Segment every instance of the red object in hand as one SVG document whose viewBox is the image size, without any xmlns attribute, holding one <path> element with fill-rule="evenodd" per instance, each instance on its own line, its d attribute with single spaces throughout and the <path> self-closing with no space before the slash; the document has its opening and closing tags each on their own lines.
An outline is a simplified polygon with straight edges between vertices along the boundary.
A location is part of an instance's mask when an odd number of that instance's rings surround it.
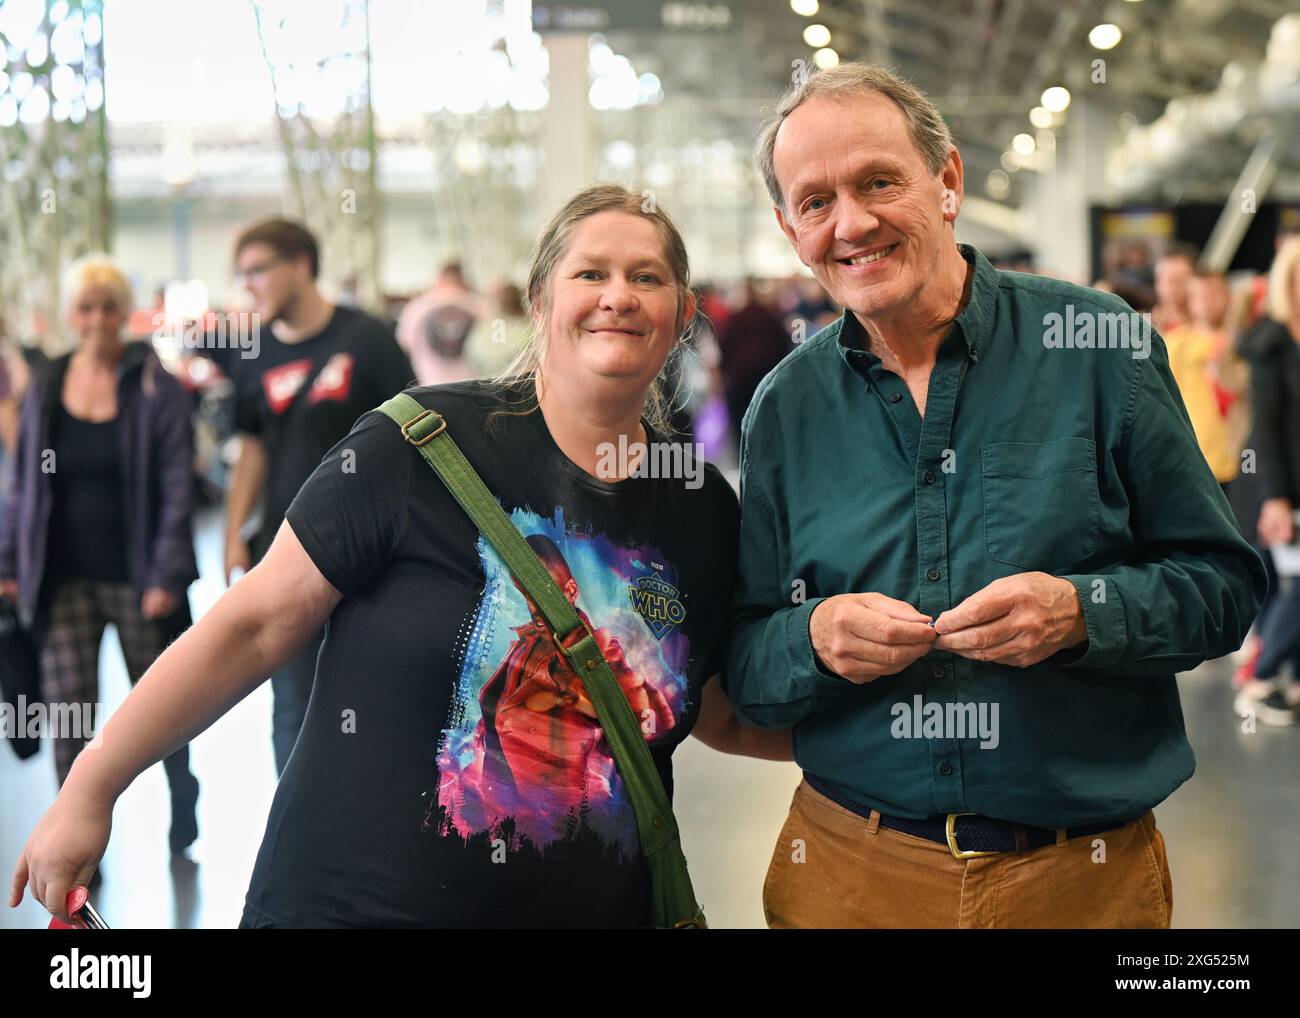
<svg viewBox="0 0 1300 1018">
<path fill-rule="evenodd" d="M 56 917 L 51 918 L 48 929 L 108 929 L 107 925 L 88 900 L 88 888 L 83 885 L 73 886 L 66 898 L 66 910 L 73 923 L 65 923 Z"/>
</svg>

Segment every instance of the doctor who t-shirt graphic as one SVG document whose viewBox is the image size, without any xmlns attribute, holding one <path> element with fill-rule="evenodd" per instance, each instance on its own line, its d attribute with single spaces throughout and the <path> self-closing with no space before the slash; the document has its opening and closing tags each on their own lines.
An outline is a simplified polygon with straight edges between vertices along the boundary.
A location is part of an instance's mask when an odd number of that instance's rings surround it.
<svg viewBox="0 0 1300 1018">
<path fill-rule="evenodd" d="M 465 648 L 449 727 L 444 731 L 437 762 L 439 781 L 436 809 L 429 821 L 443 835 L 468 839 L 485 832 L 504 850 L 544 853 L 557 844 L 589 841 L 616 855 L 637 848 L 635 816 L 589 694 L 531 600 L 523 592 L 493 548 L 480 538 L 478 548 L 487 582 Z M 689 641 L 684 625 L 688 611 L 675 584 L 676 572 L 657 550 L 622 548 L 595 534 L 564 534 L 562 509 L 552 521 L 517 508 L 511 518 L 592 631 L 648 742 L 672 733 L 688 706 Z"/>
<path fill-rule="evenodd" d="M 305 722 L 276 792 L 247 898 L 245 920 L 251 925 L 463 927 L 638 926 L 648 922 L 649 882 L 632 806 L 586 687 L 502 561 L 392 420 L 367 413 L 312 473 L 286 514 L 287 523 L 322 576 L 343 596 L 329 620 Z M 452 437 L 594 634 L 641 728 L 660 778 L 672 795 L 674 750 L 696 724 L 703 684 L 723 662 L 737 555 L 738 507 L 735 493 L 717 470 L 707 466 L 702 487 L 663 477 L 606 482 L 584 472 L 557 447 L 540 412 L 519 413 L 521 394 L 478 381 L 409 390 L 421 404 L 442 414 Z"/>
</svg>

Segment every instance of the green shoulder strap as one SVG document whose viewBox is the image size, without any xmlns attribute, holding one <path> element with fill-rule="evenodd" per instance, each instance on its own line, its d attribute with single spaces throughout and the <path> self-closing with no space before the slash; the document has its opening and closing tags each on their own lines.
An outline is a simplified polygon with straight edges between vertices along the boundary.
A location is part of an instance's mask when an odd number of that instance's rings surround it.
<svg viewBox="0 0 1300 1018">
<path fill-rule="evenodd" d="M 406 441 L 419 451 L 535 603 L 552 630 L 552 635 L 587 689 L 635 810 L 642 850 L 651 875 L 652 917 L 655 927 L 705 927 L 704 914 L 695 899 L 673 811 L 638 722 L 591 631 L 446 431 L 446 421 L 435 411 L 426 409 L 404 392 L 386 401 L 379 410 L 399 425 Z"/>
</svg>

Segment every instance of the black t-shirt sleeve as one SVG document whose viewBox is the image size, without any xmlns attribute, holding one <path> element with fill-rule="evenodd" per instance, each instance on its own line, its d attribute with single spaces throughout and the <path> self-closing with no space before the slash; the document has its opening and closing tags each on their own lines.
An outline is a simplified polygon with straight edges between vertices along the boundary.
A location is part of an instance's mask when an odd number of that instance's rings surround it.
<svg viewBox="0 0 1300 1018">
<path fill-rule="evenodd" d="M 398 344 L 392 331 L 385 323 L 373 318 L 368 338 L 366 366 L 374 388 L 380 399 L 386 399 L 406 389 L 415 384 L 415 376 L 407 355 Z"/>
<path fill-rule="evenodd" d="M 359 595 L 383 575 L 395 555 L 405 530 L 409 491 L 412 450 L 403 440 L 398 426 L 382 414 L 368 413 L 359 420 L 350 433 L 327 454 L 294 499 L 284 516 L 320 573 L 345 596 Z"/>
</svg>

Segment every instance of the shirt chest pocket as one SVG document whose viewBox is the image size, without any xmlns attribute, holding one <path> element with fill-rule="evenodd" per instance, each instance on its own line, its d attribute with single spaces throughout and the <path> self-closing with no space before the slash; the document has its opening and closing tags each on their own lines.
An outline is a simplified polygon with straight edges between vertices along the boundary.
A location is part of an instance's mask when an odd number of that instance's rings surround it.
<svg viewBox="0 0 1300 1018">
<path fill-rule="evenodd" d="M 1040 443 L 985 443 L 981 452 L 984 528 L 987 555 L 992 559 L 1030 571 L 1059 572 L 1090 557 L 1098 547 L 1100 510 L 1095 441 L 1073 437 Z"/>
</svg>

